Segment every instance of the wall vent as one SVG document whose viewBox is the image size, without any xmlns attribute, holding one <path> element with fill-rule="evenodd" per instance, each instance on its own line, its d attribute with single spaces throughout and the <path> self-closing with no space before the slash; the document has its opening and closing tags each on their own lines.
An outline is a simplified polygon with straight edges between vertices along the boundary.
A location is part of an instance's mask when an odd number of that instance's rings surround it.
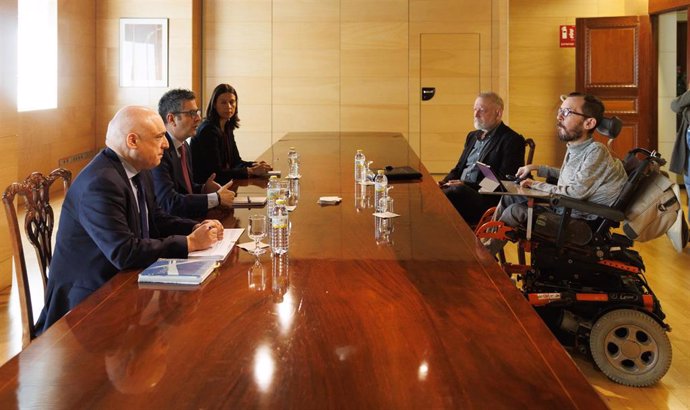
<svg viewBox="0 0 690 410">
<path fill-rule="evenodd" d="M 97 154 L 98 150 L 93 150 L 75 154 L 71 156 L 65 158 L 59 159 L 58 164 L 59 168 L 69 164 L 86 160 L 90 160 L 92 158 Z"/>
</svg>

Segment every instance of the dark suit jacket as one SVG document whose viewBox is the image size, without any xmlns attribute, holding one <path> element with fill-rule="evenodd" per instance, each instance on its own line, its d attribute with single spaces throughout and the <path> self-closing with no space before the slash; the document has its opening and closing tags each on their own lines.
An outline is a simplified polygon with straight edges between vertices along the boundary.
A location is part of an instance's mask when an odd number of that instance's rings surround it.
<svg viewBox="0 0 690 410">
<path fill-rule="evenodd" d="M 140 239 L 140 221 L 134 193 L 121 162 L 113 151 L 107 148 L 101 152 L 83 169 L 69 189 L 62 207 L 54 254 L 50 265 L 46 296 L 46 303 L 37 324 L 37 329 L 42 332 L 121 270 L 135 268 L 144 268 L 160 258 L 186 258 L 188 253 L 186 235 L 192 231 L 196 221 L 174 217 L 163 212 L 155 203 L 152 179 L 149 171 L 141 171 L 141 180 L 147 193 L 150 239 Z"/>
<path fill-rule="evenodd" d="M 242 161 L 231 129 L 229 139 L 217 123 L 213 123 L 206 119 L 199 126 L 196 134 L 191 141 L 193 176 L 195 182 L 204 183 L 212 173 L 216 173 L 216 181 L 222 186 L 232 179 L 248 179 L 247 167 L 252 166 L 254 162 Z M 227 145 L 224 143 L 227 137 Z"/>
<path fill-rule="evenodd" d="M 181 158 L 179 158 L 170 135 L 166 133 L 166 138 L 168 139 L 169 147 L 164 153 L 160 164 L 151 171 L 153 176 L 155 190 L 156 200 L 159 206 L 165 211 L 170 214 L 182 217 L 193 218 L 203 217 L 207 214 L 208 208 L 208 196 L 202 193 L 203 185 L 194 182 L 190 164 L 182 164 Z M 188 192 L 184 178 L 182 166 L 186 166 L 192 181 L 192 188 L 193 192 Z M 186 152 L 191 152 L 188 148 Z"/>
<path fill-rule="evenodd" d="M 525 149 L 525 139 L 505 124 L 502 121 L 488 143 L 484 148 L 478 160 L 490 166 L 499 175 L 514 175 L 519 167 L 524 165 Z M 477 130 L 470 132 L 467 136 L 463 151 L 457 164 L 443 180 L 443 182 L 454 179 L 460 179 L 463 171 L 467 164 L 467 159 L 478 137 L 482 134 L 482 130 Z M 479 189 L 475 185 L 474 188 Z M 480 175 L 480 182 L 482 178 Z"/>
</svg>

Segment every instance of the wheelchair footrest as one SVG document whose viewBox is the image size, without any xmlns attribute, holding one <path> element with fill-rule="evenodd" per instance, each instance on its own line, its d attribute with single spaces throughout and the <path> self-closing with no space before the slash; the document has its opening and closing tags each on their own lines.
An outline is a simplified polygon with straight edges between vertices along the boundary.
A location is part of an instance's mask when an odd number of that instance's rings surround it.
<svg viewBox="0 0 690 410">
<path fill-rule="evenodd" d="M 488 238 L 502 240 L 517 241 L 517 231 L 513 228 L 507 225 L 500 221 L 490 221 L 480 226 L 476 229 L 475 233 L 478 238 Z"/>
</svg>

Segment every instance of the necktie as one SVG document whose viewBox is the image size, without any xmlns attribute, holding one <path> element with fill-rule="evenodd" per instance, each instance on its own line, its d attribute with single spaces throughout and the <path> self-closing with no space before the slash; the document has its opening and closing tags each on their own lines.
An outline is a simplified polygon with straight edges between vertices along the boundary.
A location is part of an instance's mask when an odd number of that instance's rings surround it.
<svg viewBox="0 0 690 410">
<path fill-rule="evenodd" d="M 183 143 L 179 148 L 181 163 L 182 171 L 185 182 L 186 188 L 189 194 L 193 193 L 192 187 L 191 180 L 189 173 L 187 158 L 187 146 Z"/>
<path fill-rule="evenodd" d="M 146 195 L 142 184 L 140 178 L 140 173 L 131 178 L 133 182 L 137 189 L 137 199 L 139 211 L 140 218 L 141 234 L 141 239 L 148 239 L 149 235 L 148 216 L 146 204 Z"/>
</svg>

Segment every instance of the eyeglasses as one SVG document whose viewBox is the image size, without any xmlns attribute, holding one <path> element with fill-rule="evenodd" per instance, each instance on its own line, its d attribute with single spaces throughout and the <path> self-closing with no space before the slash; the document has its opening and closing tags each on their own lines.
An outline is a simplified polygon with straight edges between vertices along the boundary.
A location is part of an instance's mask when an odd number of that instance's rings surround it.
<svg viewBox="0 0 690 410">
<path fill-rule="evenodd" d="M 569 108 L 560 108 L 559 107 L 557 116 L 562 116 L 566 119 L 569 115 L 573 114 L 587 118 L 589 118 L 589 116 L 585 114 L 577 112 Z"/>
<path fill-rule="evenodd" d="M 186 114 L 193 118 L 196 117 L 200 117 L 201 115 L 201 110 L 197 109 L 195 110 L 172 112 L 172 114 L 177 115 L 182 114 Z"/>
</svg>

